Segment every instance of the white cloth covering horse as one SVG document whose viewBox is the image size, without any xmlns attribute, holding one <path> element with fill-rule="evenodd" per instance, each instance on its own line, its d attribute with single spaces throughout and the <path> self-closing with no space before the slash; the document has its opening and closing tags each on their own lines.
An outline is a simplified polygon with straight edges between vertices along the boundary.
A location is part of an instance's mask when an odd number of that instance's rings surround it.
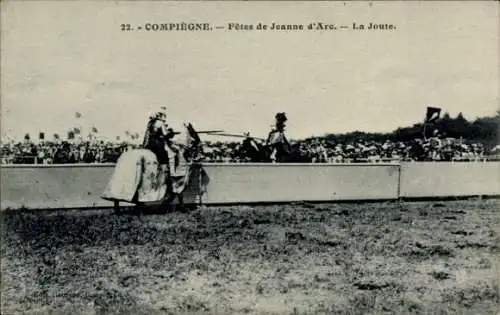
<svg viewBox="0 0 500 315">
<path fill-rule="evenodd" d="M 112 201 L 116 203 L 121 201 L 130 203 L 141 204 L 157 202 L 170 201 L 176 196 L 180 197 L 190 182 L 190 179 L 194 169 L 194 164 L 190 163 L 195 159 L 193 152 L 198 152 L 200 144 L 198 136 L 191 124 L 185 124 L 184 130 L 177 136 L 173 146 L 166 146 L 166 150 L 168 155 L 168 167 L 160 167 L 157 157 L 153 152 L 147 149 L 135 149 L 124 152 L 119 158 L 117 162 L 112 176 L 105 190 L 101 196 L 104 199 Z M 202 183 L 207 184 L 208 179 L 204 176 Z M 173 149 L 174 145 L 177 149 Z"/>
</svg>

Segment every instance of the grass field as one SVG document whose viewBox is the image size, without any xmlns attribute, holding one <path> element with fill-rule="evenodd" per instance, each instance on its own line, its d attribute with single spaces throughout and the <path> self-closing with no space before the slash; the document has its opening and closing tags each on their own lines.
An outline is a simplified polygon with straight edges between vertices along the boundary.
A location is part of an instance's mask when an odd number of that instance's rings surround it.
<svg viewBox="0 0 500 315">
<path fill-rule="evenodd" d="M 252 314 L 497 314 L 500 302 L 500 201 L 475 199 L 466 201 L 344 204 L 304 204 L 268 206 L 207 207 L 185 213 L 126 215 L 115 216 L 111 211 L 4 212 L 2 232 L 2 314 Z"/>
</svg>

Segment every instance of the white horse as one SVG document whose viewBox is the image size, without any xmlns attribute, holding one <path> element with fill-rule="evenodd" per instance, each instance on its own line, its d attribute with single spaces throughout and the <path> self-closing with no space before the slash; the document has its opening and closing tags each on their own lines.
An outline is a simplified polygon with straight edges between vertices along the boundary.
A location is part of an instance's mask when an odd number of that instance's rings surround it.
<svg viewBox="0 0 500 315">
<path fill-rule="evenodd" d="M 119 158 L 117 162 L 112 176 L 105 190 L 101 196 L 104 199 L 114 202 L 115 211 L 119 211 L 119 203 L 122 202 L 132 203 L 137 205 L 171 203 L 177 196 L 180 204 L 183 204 L 182 194 L 190 183 L 194 171 L 198 170 L 202 173 L 197 172 L 195 173 L 205 175 L 199 164 L 192 163 L 199 148 L 200 144 L 198 135 L 190 124 L 186 124 L 184 129 L 176 138 L 175 144 L 179 149 L 179 154 L 175 155 L 171 148 L 166 147 L 169 158 L 169 163 L 168 167 L 160 167 L 156 156 L 152 151 L 145 149 L 135 149 L 124 152 Z M 207 183 L 207 178 L 202 178 L 202 183 Z"/>
</svg>

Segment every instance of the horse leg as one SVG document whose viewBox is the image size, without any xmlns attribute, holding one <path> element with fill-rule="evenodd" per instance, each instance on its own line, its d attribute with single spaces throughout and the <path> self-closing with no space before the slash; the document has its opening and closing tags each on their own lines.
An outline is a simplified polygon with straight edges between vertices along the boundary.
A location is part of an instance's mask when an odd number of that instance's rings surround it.
<svg viewBox="0 0 500 315">
<path fill-rule="evenodd" d="M 174 206 L 173 203 L 176 196 L 176 192 L 175 194 L 174 192 L 171 180 L 170 179 L 168 180 L 171 182 L 167 183 L 167 187 L 166 198 L 165 198 L 163 203 L 162 204 L 165 208 L 165 212 L 170 212 L 174 210 Z"/>
<path fill-rule="evenodd" d="M 160 167 L 161 171 L 161 175 L 159 176 L 165 176 L 166 191 L 162 202 L 160 206 L 164 212 L 168 212 L 172 207 L 172 202 L 175 197 L 175 195 L 173 191 L 173 183 L 169 173 L 170 172 L 168 164 L 161 164 Z"/>
<path fill-rule="evenodd" d="M 114 211 L 115 214 L 119 214 L 121 213 L 119 203 L 119 201 L 115 200 L 114 203 L 113 207 Z"/>
<path fill-rule="evenodd" d="M 185 205 L 183 195 L 184 194 L 181 193 L 177 194 L 177 196 L 179 203 L 179 210 L 182 212 L 187 212 L 188 209 L 187 208 Z"/>
</svg>

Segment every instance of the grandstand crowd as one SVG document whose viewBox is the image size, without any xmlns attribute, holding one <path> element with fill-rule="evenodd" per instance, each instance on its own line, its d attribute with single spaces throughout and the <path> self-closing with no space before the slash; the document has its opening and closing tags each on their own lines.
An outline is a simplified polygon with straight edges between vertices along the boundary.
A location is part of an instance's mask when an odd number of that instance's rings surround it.
<svg viewBox="0 0 500 315">
<path fill-rule="evenodd" d="M 348 143 L 338 143 L 334 141 L 320 138 L 313 138 L 299 141 L 290 141 L 291 145 L 308 158 L 305 162 L 318 163 L 341 163 L 407 161 L 479 161 L 496 157 L 500 151 L 499 146 L 489 149 L 481 143 L 472 143 L 461 139 L 445 138 L 415 139 L 411 141 L 371 141 L 361 140 Z M 1 147 L 1 164 L 56 164 L 79 163 L 115 163 L 122 152 L 138 147 L 136 145 L 125 142 L 108 142 L 107 141 L 42 141 L 35 143 L 31 141 L 3 143 Z M 204 141 L 201 162 L 236 163 L 249 162 L 249 158 L 240 153 L 241 142 L 216 142 Z"/>
</svg>

